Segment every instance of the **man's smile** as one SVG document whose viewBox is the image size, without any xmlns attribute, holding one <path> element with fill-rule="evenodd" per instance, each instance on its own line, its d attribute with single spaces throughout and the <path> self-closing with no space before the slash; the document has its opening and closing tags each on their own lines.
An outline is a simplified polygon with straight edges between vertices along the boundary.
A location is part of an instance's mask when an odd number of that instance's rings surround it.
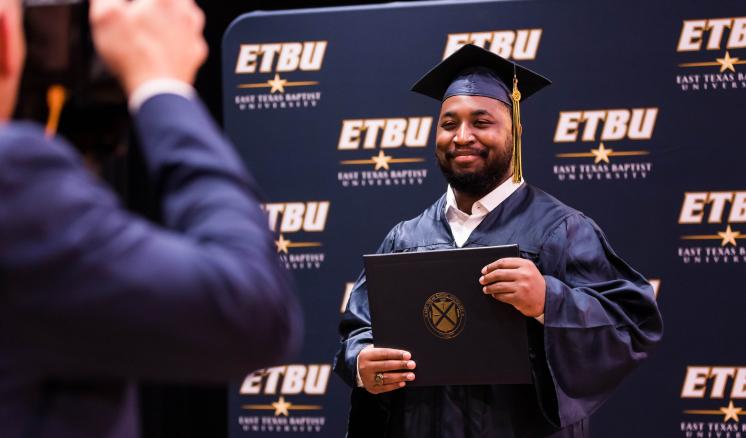
<svg viewBox="0 0 746 438">
<path fill-rule="evenodd" d="M 486 149 L 468 148 L 459 148 L 446 152 L 446 158 L 452 161 L 457 164 L 470 164 L 480 160 L 484 160 L 488 157 L 488 152 Z"/>
</svg>

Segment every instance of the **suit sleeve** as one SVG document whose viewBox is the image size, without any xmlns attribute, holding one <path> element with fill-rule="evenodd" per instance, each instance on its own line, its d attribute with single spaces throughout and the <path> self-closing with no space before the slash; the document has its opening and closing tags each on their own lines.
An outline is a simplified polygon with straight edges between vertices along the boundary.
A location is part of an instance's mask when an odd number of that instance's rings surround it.
<svg viewBox="0 0 746 438">
<path fill-rule="evenodd" d="M 357 388 L 357 357 L 361 350 L 367 346 L 373 344 L 373 340 L 365 271 L 363 271 L 358 278 L 351 292 L 347 307 L 342 317 L 339 327 L 339 331 L 341 336 L 339 349 L 334 360 L 334 371 L 352 388 Z M 400 224 L 392 229 L 386 237 L 376 253 L 380 254 L 393 252 L 394 245 Z"/>
<path fill-rule="evenodd" d="M 39 133 L 28 129 L 2 136 L 0 147 L 0 200 L 0 287 L 3 302 L 0 306 L 0 363 L 56 376 L 111 376 L 178 381 L 223 381 L 283 360 L 298 347 L 302 324 L 299 306 L 276 255 L 265 217 L 259 207 L 256 186 L 199 102 L 172 95 L 160 95 L 147 101 L 135 117 L 149 170 L 162 195 L 164 229 L 126 212 L 111 192 L 84 170 L 77 156 L 66 145 L 45 140 Z"/>
<path fill-rule="evenodd" d="M 546 283 L 545 322 L 543 332 L 546 362 L 559 409 L 559 419 L 564 427 L 589 415 L 601 405 L 621 381 L 649 352 L 662 337 L 662 320 L 650 284 L 638 273 L 617 256 L 596 224 L 581 214 L 576 214 L 569 217 L 552 232 L 544 244 L 541 267 Z"/>
</svg>

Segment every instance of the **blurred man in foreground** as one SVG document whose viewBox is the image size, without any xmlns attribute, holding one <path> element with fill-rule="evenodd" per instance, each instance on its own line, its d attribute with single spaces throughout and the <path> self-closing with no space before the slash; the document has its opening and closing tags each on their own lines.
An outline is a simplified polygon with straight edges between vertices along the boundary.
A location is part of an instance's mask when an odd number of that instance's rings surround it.
<svg viewBox="0 0 746 438">
<path fill-rule="evenodd" d="M 204 16 L 191 0 L 92 0 L 89 11 L 96 50 L 125 89 L 151 176 L 161 193 L 164 229 L 124 211 L 111 191 L 86 172 L 77 153 L 61 139 L 48 139 L 35 124 L 11 122 L 25 54 L 20 0 L 0 0 L 0 301 L 0 437 L 128 437 L 139 436 L 135 380 L 186 382 L 223 382 L 285 359 L 298 345 L 301 324 L 299 308 L 278 263 L 265 218 L 258 204 L 255 184 L 203 108 L 190 85 L 208 50 L 202 35 Z"/>
</svg>

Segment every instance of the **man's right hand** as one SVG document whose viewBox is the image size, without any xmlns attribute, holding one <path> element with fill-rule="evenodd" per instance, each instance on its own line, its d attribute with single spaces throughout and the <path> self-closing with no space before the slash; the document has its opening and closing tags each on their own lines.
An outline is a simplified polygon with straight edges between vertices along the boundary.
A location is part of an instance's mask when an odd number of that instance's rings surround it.
<svg viewBox="0 0 746 438">
<path fill-rule="evenodd" d="M 197 71 L 207 58 L 208 48 L 202 34 L 205 18 L 203 13 L 192 0 L 90 0 L 90 16 L 93 38 L 97 51 L 113 74 L 118 77 L 128 95 L 132 94 L 139 86 L 153 79 L 173 79 L 190 84 L 194 81 Z"/>
<path fill-rule="evenodd" d="M 358 371 L 364 387 L 369 392 L 373 394 L 378 394 L 390 391 L 404 387 L 407 381 L 411 381 L 415 379 L 414 373 L 410 371 L 415 369 L 416 364 L 411 358 L 411 353 L 403 350 L 370 347 L 362 350 L 358 356 Z M 381 378 L 377 383 L 376 378 L 377 373 L 381 373 Z"/>
</svg>

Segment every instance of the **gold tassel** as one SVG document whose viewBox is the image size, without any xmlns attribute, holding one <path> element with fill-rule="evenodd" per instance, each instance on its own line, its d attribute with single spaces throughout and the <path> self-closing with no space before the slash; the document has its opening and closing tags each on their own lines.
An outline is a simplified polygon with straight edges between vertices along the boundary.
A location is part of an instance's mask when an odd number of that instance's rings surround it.
<svg viewBox="0 0 746 438">
<path fill-rule="evenodd" d="M 522 179 L 521 145 L 522 127 L 520 117 L 520 104 L 521 94 L 518 89 L 518 82 L 517 77 L 514 72 L 512 96 L 513 105 L 512 112 L 513 154 L 513 182 L 518 184 Z"/>
</svg>

